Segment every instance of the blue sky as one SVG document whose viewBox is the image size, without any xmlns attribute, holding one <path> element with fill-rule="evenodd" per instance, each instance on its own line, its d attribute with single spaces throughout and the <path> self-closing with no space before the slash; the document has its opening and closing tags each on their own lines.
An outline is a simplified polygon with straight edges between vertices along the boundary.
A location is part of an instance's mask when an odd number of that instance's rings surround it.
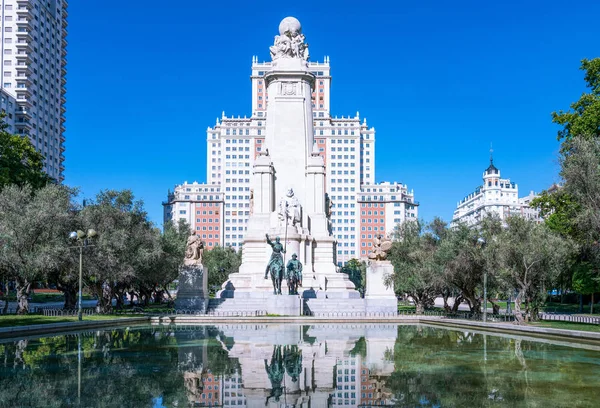
<svg viewBox="0 0 600 408">
<path fill-rule="evenodd" d="M 494 162 L 504 176 L 518 183 L 522 197 L 532 190 L 539 192 L 558 180 L 556 125 L 551 123 L 550 112 L 566 108 L 585 91 L 580 59 L 599 57 L 600 25 L 596 24 L 600 9 L 599 1 L 441 1 L 307 1 L 287 2 L 126 0 L 107 5 L 107 1 L 89 0 L 69 2 L 68 71 L 67 82 L 66 184 L 80 187 L 83 197 L 92 197 L 102 189 L 132 189 L 157 225 L 162 224 L 162 202 L 176 183 L 206 180 L 206 130 L 224 110 L 229 115 L 251 114 L 250 64 L 253 54 L 266 61 L 281 18 L 291 15 L 300 19 L 314 61 L 329 55 L 332 68 L 332 115 L 354 115 L 358 110 L 376 130 L 376 180 L 406 182 L 420 204 L 420 217 L 429 220 L 437 215 L 449 221 L 457 202 L 481 183 L 481 174 L 489 163 L 489 148 L 493 142 Z"/>
</svg>

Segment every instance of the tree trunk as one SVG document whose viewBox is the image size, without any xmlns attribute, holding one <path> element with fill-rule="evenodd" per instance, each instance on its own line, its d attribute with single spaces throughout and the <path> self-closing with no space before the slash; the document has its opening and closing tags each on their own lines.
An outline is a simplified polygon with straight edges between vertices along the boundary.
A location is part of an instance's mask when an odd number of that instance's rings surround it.
<svg viewBox="0 0 600 408">
<path fill-rule="evenodd" d="M 137 294 L 133 291 L 129 291 L 128 294 L 129 292 L 129 297 L 130 297 L 129 301 L 129 305 L 132 306 L 134 305 L 134 298 L 136 295 Z"/>
<path fill-rule="evenodd" d="M 63 309 L 67 310 L 71 310 L 77 308 L 77 295 L 78 289 L 72 285 L 66 285 L 61 287 L 57 286 L 64 294 L 64 304 Z"/>
<path fill-rule="evenodd" d="M 522 316 L 521 307 L 521 303 L 523 291 L 521 289 L 515 299 L 514 309 L 515 323 L 520 325 L 524 323 L 523 314 Z"/>
<path fill-rule="evenodd" d="M 594 294 L 592 291 L 591 295 L 591 299 L 590 314 L 593 314 L 594 312 Z"/>
<path fill-rule="evenodd" d="M 583 311 L 583 296 L 581 293 L 579 296 L 579 312 L 582 313 Z"/>
<path fill-rule="evenodd" d="M 458 309 L 464 298 L 463 297 L 461 293 L 460 295 L 456 296 L 451 310 L 452 313 L 456 313 L 458 310 Z"/>
<path fill-rule="evenodd" d="M 442 295 L 443 297 L 443 303 L 444 303 L 443 307 L 446 312 L 450 312 L 451 310 L 451 309 L 448 303 L 448 299 L 450 295 L 451 294 L 447 291 L 443 291 Z"/>
<path fill-rule="evenodd" d="M 124 306 L 123 296 L 123 292 L 121 292 L 117 291 L 115 294 L 114 299 L 115 297 L 116 303 L 115 308 L 118 310 L 122 310 Z"/>
<path fill-rule="evenodd" d="M 29 302 L 28 298 L 30 294 L 31 288 L 31 283 L 27 281 L 21 282 L 17 280 L 16 292 L 17 300 L 17 314 L 22 315 L 29 313 Z"/>
<path fill-rule="evenodd" d="M 104 285 L 101 283 L 96 285 L 95 286 L 95 291 L 98 296 L 98 302 L 97 309 L 99 313 L 104 314 L 109 314 L 112 310 L 112 288 L 108 285 Z"/>
<path fill-rule="evenodd" d="M 419 301 L 413 297 L 414 301 L 415 301 L 416 313 L 417 315 L 422 314 L 420 315 L 424 314 L 424 304 L 423 302 L 419 300 Z"/>
<path fill-rule="evenodd" d="M 493 314 L 499 314 L 500 312 L 500 307 L 494 300 L 490 299 L 489 298 L 489 302 L 492 304 L 493 310 Z"/>
</svg>

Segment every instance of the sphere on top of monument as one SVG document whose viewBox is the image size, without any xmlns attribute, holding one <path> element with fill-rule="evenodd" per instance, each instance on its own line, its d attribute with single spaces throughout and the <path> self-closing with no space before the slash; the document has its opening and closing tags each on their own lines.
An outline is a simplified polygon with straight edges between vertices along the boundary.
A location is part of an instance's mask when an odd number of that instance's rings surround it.
<svg viewBox="0 0 600 408">
<path fill-rule="evenodd" d="M 301 33 L 302 28 L 299 20 L 294 17 L 289 16 L 289 17 L 284 18 L 281 22 L 279 26 L 279 35 L 284 35 L 288 31 L 293 37 Z"/>
</svg>

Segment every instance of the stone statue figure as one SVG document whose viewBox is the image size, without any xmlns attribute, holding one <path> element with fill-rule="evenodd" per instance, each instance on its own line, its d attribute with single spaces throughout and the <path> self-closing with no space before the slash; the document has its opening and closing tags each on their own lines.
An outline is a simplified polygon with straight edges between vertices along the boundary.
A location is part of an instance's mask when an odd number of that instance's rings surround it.
<svg viewBox="0 0 600 408">
<path fill-rule="evenodd" d="M 292 259 L 288 261 L 286 268 L 286 278 L 290 295 L 298 295 L 298 286 L 302 286 L 302 263 L 297 259 L 297 255 L 293 253 Z"/>
<path fill-rule="evenodd" d="M 301 32 L 301 26 L 299 21 L 292 17 L 287 17 L 280 23 L 279 30 L 279 35 L 275 36 L 274 45 L 270 47 L 270 52 L 272 60 L 274 61 L 280 58 L 298 58 L 307 61 L 309 57 L 308 44 L 305 43 L 305 37 Z"/>
<path fill-rule="evenodd" d="M 373 249 L 368 255 L 369 259 L 377 261 L 385 260 L 387 256 L 387 252 L 391 248 L 392 244 L 391 238 L 390 240 L 388 236 L 379 235 L 375 235 L 373 242 Z"/>
<path fill-rule="evenodd" d="M 281 199 L 279 203 L 279 207 L 278 216 L 280 221 L 284 221 L 288 223 L 293 226 L 301 222 L 301 207 L 300 203 L 293 190 L 290 188 L 286 194 L 286 196 Z"/>
<path fill-rule="evenodd" d="M 274 348 L 271 359 L 270 365 L 268 365 L 267 360 L 264 360 L 265 369 L 271 384 L 271 391 L 265 405 L 268 405 L 269 399 L 274 398 L 275 401 L 278 402 L 283 392 L 282 384 L 285 372 L 283 357 L 282 356 L 281 345 L 276 345 Z"/>
<path fill-rule="evenodd" d="M 267 243 L 272 247 L 272 253 L 268 264 L 265 271 L 265 279 L 268 279 L 269 272 L 273 282 L 274 294 L 281 294 L 281 282 L 283 278 L 284 263 L 282 253 L 285 253 L 285 250 L 283 246 L 280 242 L 280 238 L 278 237 L 275 238 L 275 242 L 271 241 L 267 233 L 266 236 Z"/>
<path fill-rule="evenodd" d="M 204 247 L 204 244 L 196 233 L 196 231 L 192 231 L 192 234 L 188 238 L 186 246 L 184 261 L 184 265 L 194 265 L 202 263 L 202 259 Z"/>
<path fill-rule="evenodd" d="M 325 193 L 325 210 L 326 216 L 327 218 L 331 218 L 333 207 L 334 205 L 328 193 Z"/>
</svg>

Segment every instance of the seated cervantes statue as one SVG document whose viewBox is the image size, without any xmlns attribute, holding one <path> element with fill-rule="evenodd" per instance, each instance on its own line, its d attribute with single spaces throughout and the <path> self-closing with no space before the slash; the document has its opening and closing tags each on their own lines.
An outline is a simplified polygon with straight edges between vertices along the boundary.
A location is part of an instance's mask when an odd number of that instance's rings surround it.
<svg viewBox="0 0 600 408">
<path fill-rule="evenodd" d="M 202 259 L 204 248 L 204 244 L 194 230 L 190 236 L 189 236 L 187 241 L 185 254 L 184 261 L 184 265 L 191 265 L 202 264 Z"/>
<path fill-rule="evenodd" d="M 280 221 L 284 221 L 290 225 L 294 226 L 301 223 L 302 216 L 301 213 L 302 208 L 298 199 L 295 195 L 294 191 L 290 188 L 287 192 L 285 197 L 282 197 L 279 203 L 278 217 Z"/>
</svg>

